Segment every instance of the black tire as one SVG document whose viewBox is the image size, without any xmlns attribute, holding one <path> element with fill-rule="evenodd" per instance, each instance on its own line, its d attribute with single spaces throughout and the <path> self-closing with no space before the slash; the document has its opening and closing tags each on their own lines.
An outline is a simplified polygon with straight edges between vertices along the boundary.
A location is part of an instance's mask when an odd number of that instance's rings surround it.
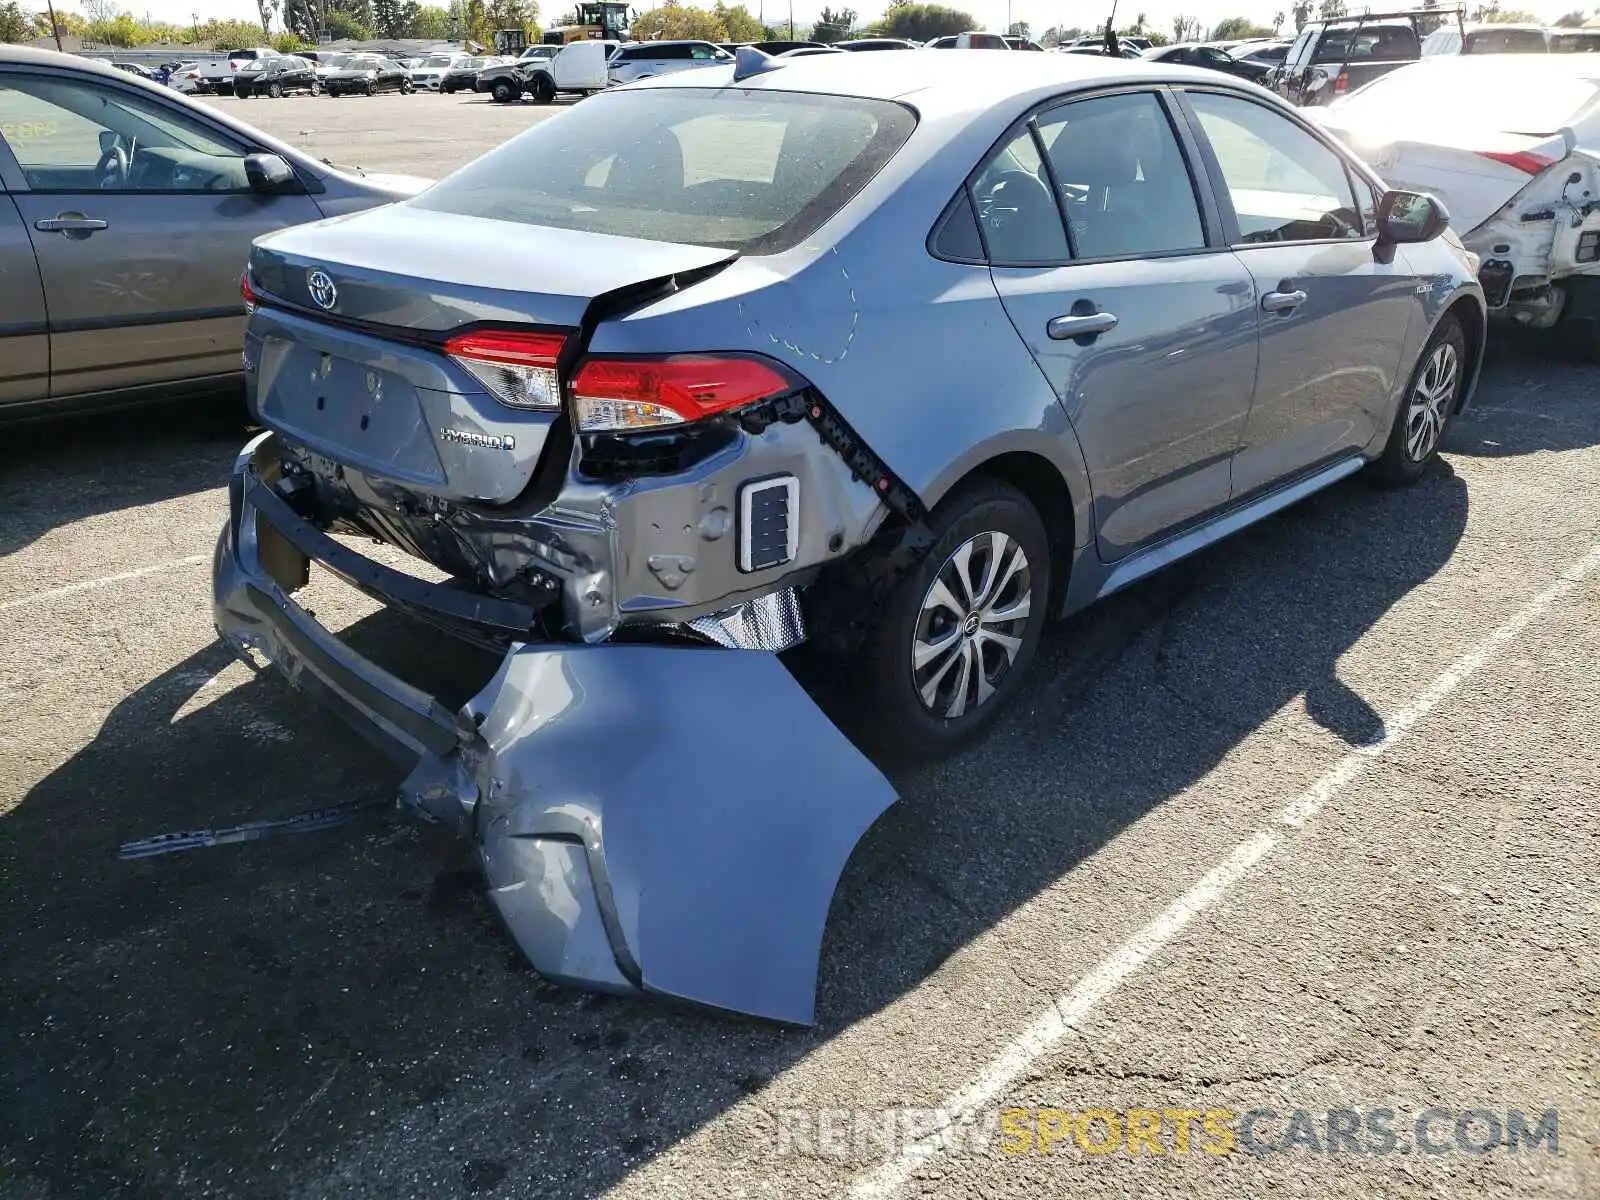
<svg viewBox="0 0 1600 1200">
<path fill-rule="evenodd" d="M 1050 605 L 1050 541 L 1043 522 L 1027 498 L 1012 486 L 995 480 L 977 479 L 963 486 L 941 503 L 928 520 L 936 541 L 921 563 L 891 592 L 855 663 L 861 682 L 863 735 L 879 748 L 897 756 L 935 756 L 949 753 L 977 735 L 1007 706 L 1031 664 Z M 1015 549 L 1020 548 L 1024 565 L 995 581 L 1000 587 L 964 616 L 935 599 L 934 584 L 938 578 L 958 602 L 967 603 L 974 589 L 971 568 L 977 567 L 979 583 L 988 571 L 1005 570 Z M 929 657 L 920 671 L 913 663 L 917 643 L 936 644 L 949 636 L 954 649 Z M 981 620 L 982 611 L 1008 612 L 1025 593 L 1028 599 L 1025 617 L 993 623 Z M 970 544 L 966 592 L 958 581 L 956 555 Z M 994 633 L 1021 640 L 1012 657 Z M 967 678 L 960 707 L 955 702 L 958 678 Z M 996 534 L 1007 538 L 995 563 Z M 934 703 L 930 706 L 922 695 L 931 685 Z M 984 687 L 993 689 L 979 700 Z"/>
<path fill-rule="evenodd" d="M 510 82 L 503 80 L 498 80 L 493 84 L 491 94 L 494 101 L 500 103 L 513 103 L 518 97 L 518 93 Z"/>
<path fill-rule="evenodd" d="M 281 85 L 275 82 L 268 85 L 267 94 L 270 98 L 277 99 L 282 98 L 284 93 Z"/>
<path fill-rule="evenodd" d="M 556 91 L 552 80 L 549 76 L 541 74 L 534 79 L 531 89 L 534 102 L 541 105 L 553 103 L 556 95 Z"/>
<path fill-rule="evenodd" d="M 400 92 L 404 95 L 410 95 L 415 89 L 413 84 L 408 78 L 401 80 L 399 87 Z"/>
<path fill-rule="evenodd" d="M 341 95 L 340 89 L 334 86 L 330 86 L 327 90 L 326 94 L 330 97 L 337 98 Z"/>
<path fill-rule="evenodd" d="M 363 94 L 369 97 L 374 96 L 377 90 L 374 82 L 369 81 L 364 84 Z"/>
<path fill-rule="evenodd" d="M 320 81 L 314 81 L 309 86 L 309 94 L 314 97 L 318 96 L 321 92 L 321 88 Z"/>
<path fill-rule="evenodd" d="M 1449 313 L 1441 319 L 1421 353 L 1398 406 L 1383 453 L 1372 465 L 1372 474 L 1379 483 L 1390 486 L 1406 486 L 1419 480 L 1436 454 L 1451 417 L 1456 413 L 1471 367 L 1466 336 L 1458 319 Z"/>
<path fill-rule="evenodd" d="M 453 95 L 456 89 L 453 85 L 448 86 L 441 83 L 440 92 L 444 95 Z"/>
</svg>

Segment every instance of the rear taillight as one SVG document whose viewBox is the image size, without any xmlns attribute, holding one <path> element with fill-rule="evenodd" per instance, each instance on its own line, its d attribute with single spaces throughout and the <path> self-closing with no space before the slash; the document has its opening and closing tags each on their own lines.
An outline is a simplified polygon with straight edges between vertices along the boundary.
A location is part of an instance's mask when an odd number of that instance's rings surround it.
<svg viewBox="0 0 1600 1200">
<path fill-rule="evenodd" d="M 792 390 L 793 384 L 773 367 L 755 359 L 696 355 L 684 355 L 656 360 L 619 360 L 593 359 L 583 363 L 572 383 L 577 429 L 584 433 L 622 432 L 683 424 L 732 410 Z"/>
<path fill-rule="evenodd" d="M 1479 156 L 1495 161 L 1531 175 L 1537 175 L 1553 164 L 1556 160 L 1541 154 L 1524 151 L 1522 152 L 1479 152 Z"/>
<path fill-rule="evenodd" d="M 445 344 L 444 351 L 501 401 L 513 407 L 551 411 L 561 408 L 560 380 L 555 367 L 566 338 L 559 334 L 509 330 L 484 330 L 451 337 Z"/>
<path fill-rule="evenodd" d="M 253 290 L 250 281 L 248 267 L 240 276 L 240 290 L 247 314 L 253 314 L 257 304 L 257 297 Z"/>
<path fill-rule="evenodd" d="M 1349 78 L 1347 72 L 1341 71 L 1335 78 L 1333 82 L 1333 90 L 1335 94 L 1344 94 L 1348 92 L 1349 88 Z"/>
</svg>

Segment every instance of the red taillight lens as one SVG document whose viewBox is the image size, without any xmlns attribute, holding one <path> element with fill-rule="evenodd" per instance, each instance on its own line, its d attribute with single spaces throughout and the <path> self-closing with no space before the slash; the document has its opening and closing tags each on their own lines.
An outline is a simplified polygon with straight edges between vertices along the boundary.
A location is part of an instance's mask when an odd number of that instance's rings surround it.
<svg viewBox="0 0 1600 1200">
<path fill-rule="evenodd" d="M 443 350 L 501 401 L 514 407 L 552 411 L 561 408 L 561 396 L 556 364 L 566 339 L 560 334 L 512 330 L 481 330 L 449 338 Z"/>
<path fill-rule="evenodd" d="M 1524 151 L 1507 153 L 1503 152 L 1479 152 L 1479 156 L 1498 162 L 1531 175 L 1537 175 L 1553 164 L 1556 160 L 1537 153 Z"/>
<path fill-rule="evenodd" d="M 587 433 L 616 432 L 688 423 L 789 391 L 793 385 L 776 369 L 755 359 L 686 355 L 659 360 L 589 360 L 583 364 L 572 384 L 579 431 Z"/>
<path fill-rule="evenodd" d="M 1349 86 L 1349 79 L 1346 72 L 1341 71 L 1334 81 L 1333 85 L 1333 89 L 1336 94 L 1344 94 L 1348 92 Z"/>
<path fill-rule="evenodd" d="M 247 313 L 254 313 L 258 299 L 250 283 L 248 267 L 240 276 L 240 291 Z"/>
</svg>

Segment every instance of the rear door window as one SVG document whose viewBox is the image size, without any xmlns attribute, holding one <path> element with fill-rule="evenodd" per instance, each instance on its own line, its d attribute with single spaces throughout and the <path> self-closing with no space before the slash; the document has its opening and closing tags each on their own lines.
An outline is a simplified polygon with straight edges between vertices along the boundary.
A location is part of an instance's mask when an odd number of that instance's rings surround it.
<svg viewBox="0 0 1600 1200">
<path fill-rule="evenodd" d="M 1204 248 L 1207 240 L 1186 161 L 1160 100 L 1152 93 L 1129 93 L 1075 101 L 1040 117 L 1039 129 L 1067 219 L 1074 257 L 1090 259 L 1160 254 Z"/>
<path fill-rule="evenodd" d="M 777 252 L 799 243 L 850 200 L 907 140 L 916 123 L 908 108 L 883 100 L 774 91 L 736 93 L 687 88 L 605 93 L 534 127 L 448 177 L 411 202 L 418 208 L 538 225 L 662 241 L 726 247 L 752 254 Z"/>
</svg>

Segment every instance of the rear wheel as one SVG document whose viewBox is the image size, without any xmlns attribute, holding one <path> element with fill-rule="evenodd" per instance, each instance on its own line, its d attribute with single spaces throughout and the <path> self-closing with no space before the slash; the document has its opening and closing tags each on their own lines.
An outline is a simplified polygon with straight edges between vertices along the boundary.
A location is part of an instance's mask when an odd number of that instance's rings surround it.
<svg viewBox="0 0 1600 1200">
<path fill-rule="evenodd" d="M 955 749 L 991 722 L 1011 699 L 1035 653 L 1050 601 L 1050 544 L 1043 522 L 1025 496 L 1008 484 L 984 479 L 965 485 L 940 505 L 928 521 L 937 540 L 925 559 L 894 589 L 864 646 L 859 660 L 872 740 L 894 753 L 935 756 Z"/>
<path fill-rule="evenodd" d="M 1384 451 L 1373 467 L 1377 479 L 1389 485 L 1407 485 L 1419 479 L 1438 450 L 1450 417 L 1454 414 L 1468 376 L 1467 341 L 1460 322 L 1452 315 L 1444 316 L 1424 348 L 1398 410 Z"/>
<path fill-rule="evenodd" d="M 309 94 L 314 97 L 319 95 L 321 91 L 321 87 L 320 82 L 314 80 L 309 87 Z"/>
<path fill-rule="evenodd" d="M 535 104 L 550 104 L 555 98 L 556 93 L 551 77 L 544 75 L 539 75 L 534 79 L 531 89 Z"/>
<path fill-rule="evenodd" d="M 271 98 L 275 99 L 282 98 L 283 94 L 283 88 L 278 82 L 270 83 L 267 89 L 267 95 Z"/>
<path fill-rule="evenodd" d="M 492 97 L 494 101 L 501 103 L 512 103 L 517 97 L 516 91 L 509 82 L 501 80 L 494 83 L 492 89 Z"/>
<path fill-rule="evenodd" d="M 411 80 L 409 78 L 401 80 L 399 88 L 402 94 L 411 94 L 415 89 Z"/>
</svg>

